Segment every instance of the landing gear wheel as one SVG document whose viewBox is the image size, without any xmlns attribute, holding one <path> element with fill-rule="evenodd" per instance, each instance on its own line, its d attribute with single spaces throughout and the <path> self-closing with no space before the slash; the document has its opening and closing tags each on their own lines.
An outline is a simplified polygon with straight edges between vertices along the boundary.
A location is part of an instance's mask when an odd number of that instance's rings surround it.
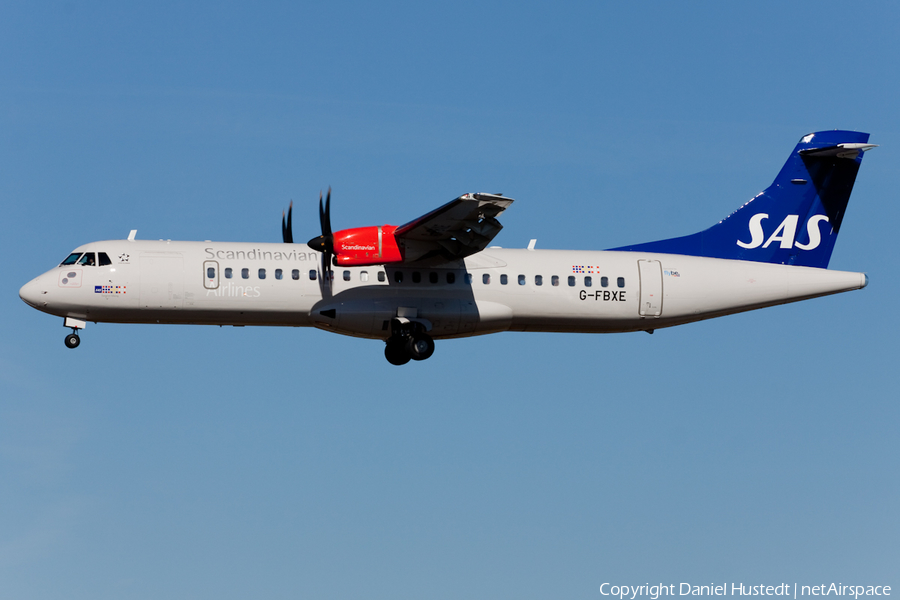
<svg viewBox="0 0 900 600">
<path fill-rule="evenodd" d="M 403 340 L 397 341 L 393 340 L 389 340 L 386 344 L 384 353 L 386 358 L 392 365 L 399 366 L 403 365 L 409 362 L 411 357 L 407 351 Z"/>
<path fill-rule="evenodd" d="M 65 344 L 68 348 L 73 349 L 79 346 L 80 342 L 80 338 L 76 333 L 72 333 L 65 337 Z"/>
<path fill-rule="evenodd" d="M 420 361 L 429 358 L 434 353 L 435 345 L 431 337 L 423 333 L 416 333 L 410 336 L 406 344 L 406 353 L 414 360 Z"/>
</svg>

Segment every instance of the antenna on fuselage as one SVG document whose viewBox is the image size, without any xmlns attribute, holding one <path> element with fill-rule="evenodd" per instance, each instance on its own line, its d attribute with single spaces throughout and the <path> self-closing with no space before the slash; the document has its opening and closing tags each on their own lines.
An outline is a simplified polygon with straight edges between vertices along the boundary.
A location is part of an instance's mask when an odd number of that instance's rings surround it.
<svg viewBox="0 0 900 600">
<path fill-rule="evenodd" d="M 137 230 L 131 230 L 126 240 L 132 242 L 135 241 Z"/>
</svg>

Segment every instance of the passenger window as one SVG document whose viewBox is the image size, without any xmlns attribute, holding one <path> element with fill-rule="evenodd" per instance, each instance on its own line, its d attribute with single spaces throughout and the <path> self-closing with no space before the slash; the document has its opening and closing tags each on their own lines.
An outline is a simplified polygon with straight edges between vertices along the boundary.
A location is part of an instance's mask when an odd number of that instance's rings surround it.
<svg viewBox="0 0 900 600">
<path fill-rule="evenodd" d="M 310 271 L 309 269 L 309 279 L 314 282 L 317 278 L 317 272 L 315 269 L 311 269 Z M 299 276 L 299 271 L 298 274 Z"/>
<path fill-rule="evenodd" d="M 266 269 L 262 268 L 261 268 L 259 269 L 258 270 L 258 278 L 262 280 L 266 278 Z"/>
<path fill-rule="evenodd" d="M 604 276 L 602 276 L 600 280 L 600 286 L 604 288 L 608 287 L 608 277 Z"/>
<path fill-rule="evenodd" d="M 412 274 L 412 279 L 413 283 L 420 283 L 421 281 L 421 273 L 415 270 Z"/>
<path fill-rule="evenodd" d="M 429 282 L 433 284 L 437 284 L 439 280 L 439 277 L 437 272 L 430 272 L 429 275 Z"/>
<path fill-rule="evenodd" d="M 401 271 L 395 271 L 394 276 L 394 281 L 399 284 L 403 282 L 403 272 Z"/>
<path fill-rule="evenodd" d="M 241 273 L 242 279 L 249 279 L 249 269 L 247 268 L 242 268 Z"/>
<path fill-rule="evenodd" d="M 108 266 L 112 264 L 112 263 L 107 253 L 101 251 L 98 255 L 98 262 L 99 266 Z"/>
<path fill-rule="evenodd" d="M 215 279 L 215 268 L 213 267 L 208 267 L 207 270 L 207 278 L 213 280 L 211 279 Z"/>
<path fill-rule="evenodd" d="M 81 255 L 81 253 L 72 253 L 59 265 L 62 266 L 72 265 L 76 263 Z"/>
<path fill-rule="evenodd" d="M 542 286 L 542 276 L 540 275 L 536 275 L 535 278 L 535 285 L 538 286 Z"/>
<path fill-rule="evenodd" d="M 524 274 L 519 274 L 517 279 L 520 286 L 524 286 L 526 282 L 526 278 Z"/>
<path fill-rule="evenodd" d="M 486 284 L 490 284 L 490 279 L 491 279 L 490 275 L 491 274 L 485 273 L 482 278 L 483 284 L 488 285 Z"/>
<path fill-rule="evenodd" d="M 283 273 L 282 269 L 276 269 L 275 272 L 275 277 L 277 280 L 281 280 L 283 277 Z"/>
<path fill-rule="evenodd" d="M 365 282 L 369 281 L 368 280 L 368 272 L 366 271 L 361 271 L 360 274 L 360 281 Z"/>
<path fill-rule="evenodd" d="M 386 276 L 384 272 L 383 271 L 379 271 L 377 274 L 377 278 L 379 282 L 383 282 L 386 280 Z"/>
<path fill-rule="evenodd" d="M 350 281 L 351 279 L 351 272 L 348 270 L 344 270 L 343 273 L 343 280 L 346 281 Z"/>
<path fill-rule="evenodd" d="M 552 286 L 559 286 L 559 276 L 554 275 L 554 276 L 551 277 L 551 282 Z"/>
<path fill-rule="evenodd" d="M 625 286 L 625 281 L 624 277 L 618 277 L 617 280 L 617 286 L 620 288 L 624 288 Z"/>
<path fill-rule="evenodd" d="M 233 270 L 229 267 L 230 268 L 225 268 L 224 271 L 225 278 L 230 279 L 232 278 Z"/>
<path fill-rule="evenodd" d="M 586 287 L 591 287 L 592 285 L 592 277 L 590 276 L 585 276 L 584 281 L 585 288 Z"/>
<path fill-rule="evenodd" d="M 300 276 L 300 272 L 299 269 L 293 269 L 291 275 L 292 279 L 295 280 L 299 280 Z M 315 269 L 310 272 L 315 273 Z M 313 280 L 316 277 L 312 277 Z"/>
<path fill-rule="evenodd" d="M 448 284 L 452 284 L 455 283 L 455 274 L 452 272 L 448 272 L 446 276 L 446 280 Z"/>
<path fill-rule="evenodd" d="M 86 266 L 95 266 L 96 262 L 95 257 L 93 252 L 88 252 L 90 253 L 85 253 L 82 257 L 78 262 L 79 265 Z"/>
<path fill-rule="evenodd" d="M 575 276 L 568 276 L 567 282 L 570 287 L 574 287 L 576 284 L 576 280 Z"/>
<path fill-rule="evenodd" d="M 466 273 L 465 276 L 465 283 L 469 285 L 471 285 L 473 281 L 473 275 L 470 273 Z"/>
<path fill-rule="evenodd" d="M 505 274 L 501 274 L 500 277 L 500 281 L 501 285 L 507 285 L 508 283 L 508 276 Z"/>
</svg>

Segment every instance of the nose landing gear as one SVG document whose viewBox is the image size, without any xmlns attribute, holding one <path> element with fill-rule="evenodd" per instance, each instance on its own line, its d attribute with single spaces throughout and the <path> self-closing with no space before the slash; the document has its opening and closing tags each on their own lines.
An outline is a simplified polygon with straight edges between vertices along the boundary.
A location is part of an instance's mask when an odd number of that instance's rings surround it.
<svg viewBox="0 0 900 600">
<path fill-rule="evenodd" d="M 72 333 L 66 336 L 64 341 L 66 346 L 71 349 L 78 347 L 80 343 L 80 339 L 77 330 L 85 328 L 86 322 L 82 320 L 71 317 L 64 317 L 64 327 L 72 329 Z"/>
<path fill-rule="evenodd" d="M 392 364 L 398 366 L 405 364 L 412 360 L 420 361 L 429 358 L 434 353 L 435 345 L 433 340 L 420 325 L 415 323 L 402 325 L 398 323 L 393 329 L 391 337 L 387 339 L 384 353 L 387 360 Z"/>
<path fill-rule="evenodd" d="M 73 349 L 79 346 L 80 342 L 80 338 L 77 333 L 78 332 L 73 332 L 65 337 L 65 344 L 67 348 Z"/>
</svg>

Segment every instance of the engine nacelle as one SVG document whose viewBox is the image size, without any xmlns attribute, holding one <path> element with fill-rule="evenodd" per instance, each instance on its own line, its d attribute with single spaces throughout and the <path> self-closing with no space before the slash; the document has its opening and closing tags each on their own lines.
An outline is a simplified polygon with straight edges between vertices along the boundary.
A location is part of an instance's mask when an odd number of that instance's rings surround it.
<svg viewBox="0 0 900 600">
<path fill-rule="evenodd" d="M 336 232 L 333 239 L 334 251 L 338 266 L 363 266 L 402 262 L 403 258 L 398 245 L 394 236 L 395 226 L 385 225 L 346 229 Z"/>
</svg>

